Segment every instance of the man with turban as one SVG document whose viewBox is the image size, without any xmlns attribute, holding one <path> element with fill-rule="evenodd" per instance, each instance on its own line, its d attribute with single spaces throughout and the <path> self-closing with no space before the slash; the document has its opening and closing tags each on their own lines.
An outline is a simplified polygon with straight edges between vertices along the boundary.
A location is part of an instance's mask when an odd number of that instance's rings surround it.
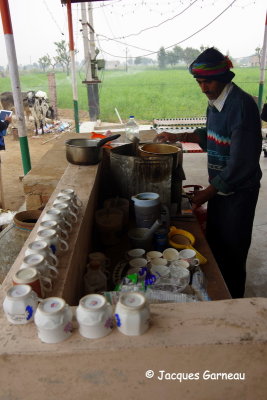
<svg viewBox="0 0 267 400">
<path fill-rule="evenodd" d="M 262 146 L 261 124 L 259 112 L 254 99 L 231 81 L 235 74 L 230 70 L 233 66 L 229 58 L 214 48 L 208 48 L 190 65 L 189 70 L 208 99 L 206 128 L 199 128 L 191 133 L 174 134 L 163 132 L 154 139 L 158 142 L 172 142 L 179 141 L 199 143 L 203 150 L 207 151 L 209 184 L 206 189 L 194 193 L 192 200 L 196 207 L 208 201 L 206 237 L 226 283 L 233 298 L 239 298 L 244 296 L 246 276 L 246 260 L 251 241 L 253 223 L 262 174 L 259 163 Z"/>
</svg>

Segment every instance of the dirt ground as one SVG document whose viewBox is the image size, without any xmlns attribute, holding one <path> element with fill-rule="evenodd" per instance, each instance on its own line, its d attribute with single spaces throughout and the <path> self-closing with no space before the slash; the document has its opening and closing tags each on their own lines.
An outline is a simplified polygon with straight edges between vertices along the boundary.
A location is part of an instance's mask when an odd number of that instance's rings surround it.
<svg viewBox="0 0 267 400">
<path fill-rule="evenodd" d="M 3 208 L 8 209 L 16 212 L 25 201 L 23 189 L 22 178 L 24 175 L 19 140 L 14 140 L 12 133 L 11 131 L 5 138 L 6 151 L 0 151 L 1 165 L 1 174 L 3 198 Z M 32 169 L 42 157 L 55 143 L 57 135 L 64 135 L 64 132 L 60 133 L 46 133 L 43 135 L 34 136 L 33 123 L 30 123 L 28 131 L 28 143 Z M 62 122 L 69 122 L 74 133 L 73 110 L 59 110 L 59 114 L 58 119 Z M 80 112 L 80 121 L 88 120 L 88 112 Z"/>
</svg>

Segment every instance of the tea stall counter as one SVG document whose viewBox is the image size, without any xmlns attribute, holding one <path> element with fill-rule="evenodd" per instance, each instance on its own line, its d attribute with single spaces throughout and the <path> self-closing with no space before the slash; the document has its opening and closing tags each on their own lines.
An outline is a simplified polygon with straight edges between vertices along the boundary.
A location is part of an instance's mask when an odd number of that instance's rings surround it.
<svg viewBox="0 0 267 400">
<path fill-rule="evenodd" d="M 227 399 L 231 393 L 231 400 L 266 398 L 266 384 L 262 376 L 266 370 L 267 349 L 266 344 L 267 318 L 266 320 L 267 299 L 261 298 L 230 300 L 177 304 L 163 304 L 151 305 L 151 326 L 146 333 L 140 336 L 125 336 L 115 328 L 108 336 L 98 339 L 86 339 L 81 336 L 76 327 L 69 339 L 57 344 L 45 344 L 38 339 L 36 328 L 32 322 L 26 325 L 10 325 L 4 315 L 0 313 L 1 330 L 0 335 L 0 377 L 1 397 L 8 399 L 44 400 L 48 399 L 83 400 L 88 398 L 114 400 L 120 398 L 119 391 L 128 399 L 142 399 L 151 398 L 161 400 L 164 396 L 171 400 L 182 398 L 186 400 Z M 204 373 L 224 373 L 245 374 L 245 379 L 219 379 L 204 379 Z M 184 379 L 180 381 L 177 375 L 170 379 L 164 374 L 198 374 L 195 379 Z"/>
</svg>

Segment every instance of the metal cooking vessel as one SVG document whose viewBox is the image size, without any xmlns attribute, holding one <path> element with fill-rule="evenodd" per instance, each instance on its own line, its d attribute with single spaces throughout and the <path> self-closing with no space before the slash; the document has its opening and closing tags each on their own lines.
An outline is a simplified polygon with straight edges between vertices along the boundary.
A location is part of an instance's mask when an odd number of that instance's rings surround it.
<svg viewBox="0 0 267 400">
<path fill-rule="evenodd" d="M 176 168 L 179 162 L 179 153 L 181 153 L 181 149 L 178 147 L 173 145 L 165 144 L 160 144 L 151 143 L 147 144 L 144 144 L 139 146 L 139 153 L 141 157 L 150 157 L 171 156 L 173 160 L 173 168 Z"/>
<path fill-rule="evenodd" d="M 98 139 L 83 139 L 85 138 L 70 139 L 65 142 L 66 148 L 66 157 L 69 162 L 76 165 L 91 165 L 96 164 L 100 162 L 102 158 L 102 146 L 106 143 L 116 139 L 121 136 L 118 134 L 100 140 Z"/>
</svg>

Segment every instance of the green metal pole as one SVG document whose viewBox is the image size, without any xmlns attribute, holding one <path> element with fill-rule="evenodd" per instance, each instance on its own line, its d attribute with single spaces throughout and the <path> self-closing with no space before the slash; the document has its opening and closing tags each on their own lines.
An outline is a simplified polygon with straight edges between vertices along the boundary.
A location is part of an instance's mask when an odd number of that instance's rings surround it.
<svg viewBox="0 0 267 400">
<path fill-rule="evenodd" d="M 262 100 L 263 96 L 264 84 L 265 83 L 261 82 L 259 84 L 258 100 L 258 108 L 261 113 L 262 105 Z"/>
<path fill-rule="evenodd" d="M 27 135 L 23 137 L 19 137 L 20 147 L 21 151 L 22 161 L 24 173 L 25 176 L 31 169 L 31 164 L 29 152 L 28 141 Z"/>
<path fill-rule="evenodd" d="M 76 132 L 79 133 L 79 117 L 78 106 L 78 102 L 77 100 L 73 100 L 74 110 L 75 126 Z"/>
</svg>

